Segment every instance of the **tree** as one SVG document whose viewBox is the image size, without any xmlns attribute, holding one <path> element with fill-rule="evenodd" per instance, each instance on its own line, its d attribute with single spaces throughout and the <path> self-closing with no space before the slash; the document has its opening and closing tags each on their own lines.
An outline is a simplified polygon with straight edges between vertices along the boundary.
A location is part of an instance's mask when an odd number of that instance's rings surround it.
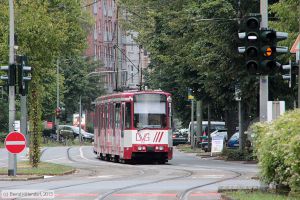
<svg viewBox="0 0 300 200">
<path fill-rule="evenodd" d="M 86 45 L 86 41 L 87 33 L 86 28 L 90 26 L 90 19 L 87 12 L 82 9 L 80 1 L 67 0 L 45 1 L 24 0 L 15 2 L 15 27 L 19 42 L 19 49 L 18 54 L 24 54 L 29 56 L 30 60 L 30 65 L 33 67 L 32 80 L 29 87 L 29 116 L 31 124 L 31 142 L 32 146 L 30 154 L 32 166 L 37 168 L 39 160 L 39 139 L 41 132 L 42 102 L 47 99 L 49 93 L 47 89 L 49 85 L 49 81 L 43 77 L 54 76 L 55 62 L 58 58 L 71 57 L 75 57 L 81 55 Z M 0 27 L 7 31 L 1 35 L 1 41 L 7 41 L 8 31 L 8 6 L 6 1 L 0 1 L 1 11 Z M 4 63 L 7 63 L 8 58 L 3 55 L 8 55 L 8 46 L 2 45 L 0 51 Z"/>
<path fill-rule="evenodd" d="M 190 0 L 184 1 L 149 1 L 145 0 L 137 2 L 132 0 L 120 0 L 121 6 L 130 13 L 128 23 L 124 22 L 125 26 L 140 33 L 137 39 L 151 54 L 151 64 L 147 83 L 151 86 L 172 92 L 176 111 L 182 116 L 182 120 L 187 124 L 189 120 L 187 113 L 187 109 L 183 109 L 188 103 L 186 99 L 187 93 L 187 88 L 192 88 L 197 99 L 202 99 L 206 104 L 210 103 L 212 108 L 214 108 L 214 118 L 225 119 L 230 129 L 231 134 L 234 133 L 237 120 L 236 110 L 237 106 L 234 100 L 234 89 L 237 82 L 241 83 L 244 93 L 243 98 L 247 104 L 252 105 L 256 102 L 256 96 L 257 86 L 255 78 L 249 77 L 245 69 L 242 68 L 243 58 L 237 54 L 238 38 L 237 40 L 238 24 L 235 19 L 239 9 L 235 1 L 218 0 L 210 1 L 211 0 L 199 1 Z M 242 14 L 254 10 L 257 6 L 249 7 L 249 1 L 242 2 L 241 8 L 247 8 L 241 11 Z M 248 113 L 255 112 L 256 107 L 252 106 Z M 178 89 L 173 90 L 174 87 Z"/>
<path fill-rule="evenodd" d="M 88 58 L 78 57 L 76 58 L 66 59 L 66 62 L 62 63 L 62 70 L 65 78 L 64 81 L 65 88 L 64 93 L 65 98 L 64 98 L 66 114 L 70 115 L 78 111 L 79 107 L 78 104 L 80 95 L 82 97 L 82 106 L 88 110 L 92 110 L 92 102 L 99 96 L 105 92 L 100 81 L 101 76 L 91 76 L 87 75 L 91 72 L 94 72 L 98 68 L 102 66 L 103 64 L 94 61 Z"/>
</svg>

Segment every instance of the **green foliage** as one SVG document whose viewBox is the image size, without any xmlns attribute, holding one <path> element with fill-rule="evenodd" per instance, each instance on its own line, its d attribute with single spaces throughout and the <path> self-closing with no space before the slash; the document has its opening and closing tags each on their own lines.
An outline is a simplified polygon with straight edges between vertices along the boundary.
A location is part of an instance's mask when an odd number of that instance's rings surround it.
<svg viewBox="0 0 300 200">
<path fill-rule="evenodd" d="M 292 197 L 288 197 L 284 195 L 280 195 L 271 193 L 271 192 L 253 191 L 236 191 L 232 192 L 226 192 L 226 196 L 230 197 L 234 199 L 251 200 L 296 200 L 300 198 Z"/>
<path fill-rule="evenodd" d="M 70 172 L 75 170 L 75 169 L 69 166 L 67 166 L 59 164 L 43 162 L 40 163 L 39 167 L 35 168 L 32 168 L 30 164 L 27 161 L 23 162 L 25 161 L 21 162 L 18 162 L 17 165 L 18 170 L 18 174 L 29 175 L 63 175 L 66 173 L 70 173 Z M 7 168 L 0 168 L 0 174 L 7 174 Z"/>
<path fill-rule="evenodd" d="M 243 150 L 237 149 L 232 149 L 224 148 L 222 154 L 223 157 L 224 155 L 225 160 L 240 161 L 249 161 L 254 160 L 253 154 L 252 151 Z"/>
<path fill-rule="evenodd" d="M 87 128 L 87 132 L 92 133 L 94 133 L 94 124 L 92 123 L 87 123 L 86 128 Z"/>
<path fill-rule="evenodd" d="M 4 99 L 0 99 L 0 132 L 3 131 L 3 132 L 7 132 L 8 130 L 8 117 L 9 119 L 8 112 L 8 104 Z"/>
<path fill-rule="evenodd" d="M 238 9 L 236 2 L 224 0 L 208 0 L 200 1 L 190 0 L 182 1 L 178 0 L 168 1 L 161 1 L 145 0 L 141 1 L 127 0 L 120 0 L 121 7 L 132 13 L 129 17 L 128 23 L 124 22 L 128 29 L 139 32 L 138 42 L 142 44 L 144 48 L 151 52 L 151 61 L 150 68 L 146 77 L 146 83 L 152 88 L 159 88 L 173 93 L 173 100 L 177 116 L 180 117 L 184 124 L 188 124 L 189 118 L 189 110 L 185 106 L 189 104 L 187 100 L 187 87 L 192 88 L 197 99 L 204 100 L 204 105 L 211 104 L 213 119 L 221 119 L 230 120 L 228 116 L 235 112 L 236 106 L 234 99 L 234 89 L 237 82 L 242 84 L 243 97 L 247 105 L 245 107 L 254 109 L 249 109 L 248 113 L 255 113 L 255 105 L 251 107 L 256 101 L 255 95 L 257 88 L 257 84 L 255 84 L 255 78 L 249 77 L 246 71 L 242 66 L 242 56 L 237 54 L 237 41 L 238 23 L 232 18 L 236 18 Z M 242 8 L 250 9 L 253 1 L 243 1 Z M 206 112 L 203 117 L 206 118 Z"/>
<path fill-rule="evenodd" d="M 292 193 L 300 194 L 300 141 L 300 110 L 296 110 L 291 112 L 288 112 L 282 116 L 278 119 L 269 124 L 261 124 L 261 123 L 253 125 L 253 131 L 255 135 L 255 151 L 258 158 L 261 169 L 261 176 L 263 180 L 267 183 L 272 183 L 284 185 L 291 187 Z"/>
<path fill-rule="evenodd" d="M 249 13 L 259 13 L 259 1 L 251 0 L 242 1 L 239 8 L 237 1 L 221 0 L 204 0 L 200 1 L 194 0 L 168 0 L 164 1 L 152 0 L 118 0 L 119 5 L 131 14 L 125 17 L 128 21 L 123 23 L 127 29 L 139 32 L 137 40 L 147 51 L 151 52 L 151 61 L 150 68 L 146 75 L 146 84 L 152 88 L 159 88 L 171 92 L 176 113 L 186 126 L 189 122 L 190 109 L 186 109 L 188 104 L 187 97 L 187 88 L 192 88 L 197 99 L 204 100 L 204 111 L 207 104 L 211 104 L 213 119 L 225 119 L 227 125 L 238 120 L 231 115 L 237 116 L 236 111 L 237 106 L 234 100 L 234 90 L 237 83 L 241 84 L 242 98 L 245 110 L 245 121 L 250 121 L 256 118 L 257 112 L 257 103 L 258 79 L 254 76 L 249 76 L 244 66 L 244 58 L 237 53 L 237 47 L 242 46 L 237 38 L 239 25 L 235 18 L 241 18 Z M 299 13 L 296 9 L 300 1 L 285 0 L 281 1 L 270 1 L 272 16 L 278 17 L 275 22 L 270 24 L 270 28 L 276 28 L 280 31 L 288 31 L 292 38 L 289 43 L 295 38 L 295 32 L 298 32 L 298 25 Z M 287 101 L 287 105 L 292 108 L 293 96 L 292 90 L 287 89 L 288 85 L 283 81 L 281 76 L 270 77 L 270 100 L 280 99 Z M 208 114 L 204 112 L 204 119 Z"/>
<path fill-rule="evenodd" d="M 7 133 L 1 132 L 0 133 L 0 143 L 4 143 L 5 139 L 7 135 Z"/>
<path fill-rule="evenodd" d="M 95 69 L 104 65 L 98 62 L 92 61 L 91 59 L 79 57 L 72 57 L 74 58 L 67 59 L 61 63 L 61 70 L 64 76 L 64 84 L 65 88 L 63 92 L 64 98 L 65 111 L 68 115 L 72 115 L 74 113 L 78 112 L 79 108 L 78 104 L 79 102 L 80 96 L 82 96 L 82 105 L 84 109 L 91 110 L 92 108 L 92 102 L 99 96 L 104 93 L 103 85 L 101 81 L 101 76 L 97 75 L 97 74 L 93 76 L 93 74 L 89 75 L 89 72 L 93 72 L 97 70 Z"/>
<path fill-rule="evenodd" d="M 37 167 L 39 162 L 40 143 L 42 130 L 39 125 L 42 117 L 49 117 L 53 112 L 55 107 L 56 85 L 55 77 L 56 73 L 56 60 L 63 58 L 72 58 L 82 56 L 83 51 L 86 46 L 87 30 L 90 26 L 90 19 L 87 11 L 82 9 L 81 1 L 66 0 L 44 1 L 25 0 L 23 1 L 14 1 L 15 9 L 15 31 L 18 36 L 19 49 L 16 54 L 23 54 L 29 56 L 29 63 L 33 68 L 32 80 L 29 86 L 29 112 L 31 139 L 30 158 L 33 167 Z M 8 58 L 8 44 L 7 40 L 9 32 L 8 18 L 8 1 L 0 1 L 0 56 L 0 62 L 7 64 Z M 63 91 L 64 87 L 60 87 Z"/>
</svg>

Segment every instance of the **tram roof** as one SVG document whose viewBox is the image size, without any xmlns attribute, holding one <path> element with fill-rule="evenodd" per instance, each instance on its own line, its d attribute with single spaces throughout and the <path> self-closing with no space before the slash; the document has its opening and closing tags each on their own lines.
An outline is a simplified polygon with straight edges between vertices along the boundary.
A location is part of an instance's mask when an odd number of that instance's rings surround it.
<svg viewBox="0 0 300 200">
<path fill-rule="evenodd" d="M 147 90 L 143 91 L 135 90 L 130 90 L 128 91 L 120 92 L 107 95 L 101 96 L 96 99 L 96 103 L 102 101 L 113 99 L 124 99 L 132 97 L 137 94 L 164 94 L 168 96 L 171 96 L 171 94 L 167 92 L 165 92 L 161 90 Z"/>
</svg>

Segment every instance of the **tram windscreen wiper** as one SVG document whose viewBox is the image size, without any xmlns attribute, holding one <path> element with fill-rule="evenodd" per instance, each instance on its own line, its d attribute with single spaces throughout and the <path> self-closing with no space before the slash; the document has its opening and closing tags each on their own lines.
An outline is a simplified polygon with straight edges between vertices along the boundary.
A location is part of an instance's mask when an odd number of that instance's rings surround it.
<svg viewBox="0 0 300 200">
<path fill-rule="evenodd" d="M 143 130 L 149 128 L 161 128 L 161 125 L 146 125 L 141 127 L 140 128 L 139 126 L 138 131 Z"/>
</svg>

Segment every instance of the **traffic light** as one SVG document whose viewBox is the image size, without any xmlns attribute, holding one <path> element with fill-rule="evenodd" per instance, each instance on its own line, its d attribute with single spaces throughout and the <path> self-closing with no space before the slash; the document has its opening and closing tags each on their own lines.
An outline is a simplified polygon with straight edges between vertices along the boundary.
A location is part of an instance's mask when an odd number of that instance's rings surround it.
<svg viewBox="0 0 300 200">
<path fill-rule="evenodd" d="M 299 66 L 296 62 L 292 62 L 290 61 L 288 65 L 282 65 L 281 71 L 283 74 L 282 76 L 284 80 L 288 80 L 289 82 L 289 86 L 290 88 L 294 88 L 294 87 L 296 83 L 296 77 L 298 74 L 299 70 Z"/>
<path fill-rule="evenodd" d="M 261 52 L 260 56 L 261 58 L 260 65 L 261 63 L 260 70 L 261 74 L 268 74 L 273 73 L 278 70 L 280 66 L 277 67 L 276 60 L 275 62 L 276 54 L 276 33 L 274 30 L 270 29 L 262 29 L 260 33 L 261 43 L 260 47 L 261 49 L 260 53 Z"/>
<path fill-rule="evenodd" d="M 276 32 L 275 30 L 271 29 L 263 28 L 265 29 L 261 29 L 260 36 L 261 45 L 260 66 L 260 74 L 263 75 L 271 75 L 276 73 L 279 72 L 281 64 L 276 60 L 277 56 L 281 53 L 287 53 L 289 48 L 285 47 L 281 47 L 277 46 L 277 42 L 283 40 L 287 38 L 288 34 L 283 32 Z"/>
<path fill-rule="evenodd" d="M 22 94 L 20 95 L 25 96 L 28 92 L 28 83 L 31 79 L 31 76 L 27 76 L 29 75 L 27 74 L 31 72 L 31 67 L 26 65 L 28 65 L 28 60 L 26 56 L 17 56 L 17 62 L 18 74 L 18 78 L 19 94 Z"/>
<path fill-rule="evenodd" d="M 244 53 L 246 58 L 246 67 L 249 73 L 252 74 L 259 74 L 260 56 L 260 25 L 261 15 L 259 14 L 251 14 L 251 15 L 244 17 L 241 28 L 242 29 L 246 32 L 240 32 L 239 34 L 239 38 L 244 41 L 245 46 L 243 47 L 238 47 L 239 53 Z"/>
<path fill-rule="evenodd" d="M 1 80 L 5 80 L 8 81 L 8 85 L 11 86 L 15 86 L 16 80 L 16 65 L 14 64 L 12 64 L 8 66 L 1 66 L 1 70 L 4 71 L 8 72 L 7 73 L 7 75 L 5 75 L 1 76 Z"/>
<path fill-rule="evenodd" d="M 241 26 L 241 30 L 244 30 L 245 32 L 239 32 L 239 38 L 244 41 L 244 47 L 239 47 L 238 49 L 239 53 L 244 53 L 246 60 L 246 67 L 247 71 L 251 74 L 258 75 L 270 75 L 274 74 L 280 70 L 281 65 L 276 59 L 278 54 L 288 52 L 288 47 L 283 47 L 277 46 L 277 42 L 288 38 L 288 34 L 284 32 L 278 32 L 272 29 L 264 28 L 260 28 L 261 14 L 251 14 L 248 16 L 244 17 Z"/>
</svg>

